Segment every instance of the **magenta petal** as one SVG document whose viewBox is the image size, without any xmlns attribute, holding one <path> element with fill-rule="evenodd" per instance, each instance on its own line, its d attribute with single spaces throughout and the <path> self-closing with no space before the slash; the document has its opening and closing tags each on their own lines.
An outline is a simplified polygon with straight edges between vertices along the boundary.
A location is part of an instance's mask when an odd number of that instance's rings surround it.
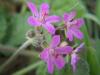
<svg viewBox="0 0 100 75">
<path fill-rule="evenodd" d="M 69 21 L 69 14 L 68 13 L 64 13 L 64 21 Z"/>
<path fill-rule="evenodd" d="M 29 24 L 33 26 L 40 26 L 42 24 L 32 16 L 30 16 L 27 21 L 28 23 Z"/>
<path fill-rule="evenodd" d="M 38 11 L 36 7 L 36 5 L 31 2 L 27 2 L 27 5 L 28 7 L 31 11 L 33 15 L 38 16 Z"/>
<path fill-rule="evenodd" d="M 54 66 L 53 62 L 51 58 L 49 58 L 47 62 L 48 70 L 48 72 L 52 74 L 54 70 Z"/>
<path fill-rule="evenodd" d="M 60 43 L 60 36 L 59 35 L 55 35 L 55 37 L 54 35 L 50 44 L 50 47 L 54 48 L 58 46 L 57 45 L 61 44 Z"/>
<path fill-rule="evenodd" d="M 81 40 L 83 38 L 83 34 L 79 29 L 72 27 L 71 30 L 74 36 Z"/>
<path fill-rule="evenodd" d="M 52 25 L 48 23 L 41 25 L 51 34 L 55 34 L 55 27 Z"/>
<path fill-rule="evenodd" d="M 82 43 L 73 51 L 78 52 L 79 52 L 84 45 L 84 43 Z"/>
<path fill-rule="evenodd" d="M 70 30 L 70 29 L 66 31 L 66 37 L 70 40 L 68 41 L 73 41 L 73 35 L 71 31 Z"/>
<path fill-rule="evenodd" d="M 40 10 L 40 14 L 48 14 L 49 12 L 49 5 L 47 3 L 43 3 L 41 6 Z"/>
<path fill-rule="evenodd" d="M 60 17 L 59 17 L 55 15 L 51 16 L 48 16 L 46 20 L 46 22 L 51 23 L 59 22 L 60 21 Z"/>
<path fill-rule="evenodd" d="M 49 49 L 47 48 L 45 48 L 40 54 L 40 58 L 46 62 L 47 61 L 49 57 L 49 52 L 48 54 Z"/>
<path fill-rule="evenodd" d="M 76 70 L 77 63 L 79 59 L 80 58 L 76 55 L 78 54 L 73 53 L 71 56 L 71 63 L 74 73 Z"/>
<path fill-rule="evenodd" d="M 73 50 L 72 47 L 68 46 L 66 46 L 64 47 L 56 48 L 56 52 L 59 54 L 70 54 L 72 51 Z"/>
<path fill-rule="evenodd" d="M 57 58 L 55 58 L 54 62 L 55 60 L 55 64 L 58 69 L 62 69 L 65 65 L 65 62 L 63 57 L 59 55 Z"/>
<path fill-rule="evenodd" d="M 64 16 L 64 20 L 66 21 L 70 21 L 76 16 L 76 12 L 74 11 L 73 11 L 69 13 L 65 13 Z"/>
<path fill-rule="evenodd" d="M 73 24 L 77 27 L 75 28 L 80 28 L 83 24 L 84 26 L 84 20 L 80 18 L 81 19 L 77 19 L 72 22 L 76 22 Z"/>
</svg>

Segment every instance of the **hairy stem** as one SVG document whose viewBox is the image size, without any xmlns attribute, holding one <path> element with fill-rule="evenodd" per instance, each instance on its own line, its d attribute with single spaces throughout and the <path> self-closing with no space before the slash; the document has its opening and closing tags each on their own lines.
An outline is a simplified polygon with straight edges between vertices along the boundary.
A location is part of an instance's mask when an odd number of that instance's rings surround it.
<svg viewBox="0 0 100 75">
<path fill-rule="evenodd" d="M 30 39 L 28 40 L 17 50 L 16 51 L 6 62 L 5 60 L 5 63 L 1 65 L 0 70 L 0 74 L 3 70 L 4 71 L 5 68 L 18 56 L 20 51 L 24 50 L 26 48 L 31 44 L 32 40 L 33 39 Z"/>
<path fill-rule="evenodd" d="M 16 52 L 17 48 L 12 47 L 3 45 L 0 45 L 0 53 L 6 54 L 7 52 L 9 55 L 9 56 L 14 53 Z M 31 51 L 27 49 L 22 50 L 24 51 L 20 51 L 18 55 L 22 55 L 26 57 L 35 57 L 33 56 L 38 57 L 39 53 L 38 51 Z"/>
</svg>

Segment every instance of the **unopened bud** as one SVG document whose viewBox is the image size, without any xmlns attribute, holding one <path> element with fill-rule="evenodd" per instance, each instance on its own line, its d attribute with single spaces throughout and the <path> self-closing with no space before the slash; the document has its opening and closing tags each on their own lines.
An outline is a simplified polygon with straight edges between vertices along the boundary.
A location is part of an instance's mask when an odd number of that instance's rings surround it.
<svg viewBox="0 0 100 75">
<path fill-rule="evenodd" d="M 35 34 L 34 33 L 32 30 L 29 30 L 26 34 L 26 38 L 28 39 L 29 38 L 33 38 Z"/>
</svg>

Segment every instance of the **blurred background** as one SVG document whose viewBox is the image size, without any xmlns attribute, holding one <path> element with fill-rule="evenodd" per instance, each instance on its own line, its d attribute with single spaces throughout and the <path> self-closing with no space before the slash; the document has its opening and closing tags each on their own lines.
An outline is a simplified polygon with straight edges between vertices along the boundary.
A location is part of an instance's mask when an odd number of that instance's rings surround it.
<svg viewBox="0 0 100 75">
<path fill-rule="evenodd" d="M 0 63 L 1 67 L 6 61 L 26 40 L 26 32 L 32 29 L 34 28 L 27 24 L 27 19 L 31 14 L 31 13 L 28 8 L 27 9 L 26 2 L 29 0 L 0 0 Z M 39 7 L 41 3 L 46 2 L 50 4 L 51 8 L 50 14 L 54 14 L 58 15 L 63 16 L 64 12 L 69 12 L 72 10 L 76 10 L 77 12 L 77 17 L 83 17 L 85 20 L 85 26 L 81 28 L 81 29 L 85 36 L 84 40 L 83 40 L 89 48 L 86 49 L 94 48 L 97 62 L 98 63 L 100 64 L 100 0 L 30 0 L 34 3 Z M 41 60 L 37 57 L 34 56 L 39 53 L 40 50 L 36 50 L 38 51 L 35 50 L 39 48 L 35 48 L 32 46 L 27 46 L 29 47 L 25 50 L 19 53 L 17 58 L 11 62 L 1 73 L 0 71 L 0 75 L 48 75 L 46 66 L 43 64 L 37 67 L 38 64 L 41 64 L 37 61 Z M 96 66 L 98 66 L 95 61 L 95 59 L 90 57 L 90 60 L 86 62 L 88 63 L 90 68 L 86 67 L 83 69 L 86 69 L 78 72 L 83 72 L 83 74 L 81 73 L 77 73 L 76 75 L 100 75 L 100 73 L 96 74 L 95 72 L 97 72 L 96 69 L 97 69 Z M 60 73 L 57 71 L 52 75 L 73 75 L 70 73 L 70 69 L 69 68 L 66 70 L 61 71 L 64 73 Z M 88 69 L 90 73 L 84 74 Z M 93 56 L 95 54 L 91 53 L 89 54 L 94 54 L 90 56 Z M 84 63 L 83 66 L 85 66 Z M 99 70 L 100 72 L 100 69 L 98 69 Z M 34 54 L 35 53 L 37 54 Z M 91 66 L 92 65 L 94 66 Z"/>
</svg>

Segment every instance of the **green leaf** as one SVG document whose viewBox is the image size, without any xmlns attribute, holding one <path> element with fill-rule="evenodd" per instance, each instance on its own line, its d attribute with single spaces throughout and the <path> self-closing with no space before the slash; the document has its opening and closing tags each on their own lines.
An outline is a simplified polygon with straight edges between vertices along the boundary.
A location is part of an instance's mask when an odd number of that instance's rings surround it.
<svg viewBox="0 0 100 75">
<path fill-rule="evenodd" d="M 47 44 L 50 44 L 50 42 L 52 38 L 52 37 L 48 32 L 47 30 L 43 29 L 43 32 L 45 36 L 44 35 L 45 39 L 45 42 L 46 40 Z"/>
<path fill-rule="evenodd" d="M 75 71 L 74 75 L 90 75 L 89 72 L 89 66 L 87 62 L 85 60 L 81 59 L 78 61 L 78 62 L 76 71 Z"/>
<path fill-rule="evenodd" d="M 84 15 L 84 18 L 92 20 L 98 24 L 96 25 L 99 25 L 100 27 L 100 22 L 98 17 L 92 14 L 88 13 Z"/>
<path fill-rule="evenodd" d="M 100 21 L 100 0 L 97 0 L 96 5 L 96 15 L 99 19 Z"/>
<path fill-rule="evenodd" d="M 96 54 L 96 50 L 95 49 L 91 47 L 87 47 L 87 60 L 89 64 L 90 70 L 90 74 L 93 75 L 99 75 L 100 73 L 100 65 Z"/>
<path fill-rule="evenodd" d="M 2 41 L 2 38 L 5 36 L 6 32 L 7 24 L 6 20 L 4 16 L 3 17 L 1 13 L 0 16 L 0 41 Z"/>
<path fill-rule="evenodd" d="M 61 71 L 61 75 L 89 75 L 89 66 L 87 62 L 85 60 L 81 59 L 80 59 L 77 64 L 76 66 L 76 70 L 77 71 L 73 72 L 71 64 L 67 63 L 63 69 Z"/>
<path fill-rule="evenodd" d="M 53 75 L 61 75 L 61 71 L 59 70 L 58 70 L 55 66 Z"/>
<path fill-rule="evenodd" d="M 68 62 L 63 69 L 61 71 L 61 75 L 73 75 L 72 69 L 70 64 Z"/>
<path fill-rule="evenodd" d="M 47 67 L 45 63 L 42 64 L 38 67 L 36 71 L 36 75 L 47 75 L 48 74 Z"/>
<path fill-rule="evenodd" d="M 7 23 L 7 19 L 6 21 L 7 17 L 7 14 L 4 8 L 0 7 L 0 42 L 1 42 L 6 33 Z"/>
<path fill-rule="evenodd" d="M 71 10 L 76 10 L 79 18 L 81 16 L 86 12 L 85 10 L 82 3 L 78 0 L 62 0 L 64 1 L 58 0 L 54 0 L 52 6 L 52 12 L 53 12 L 62 16 L 62 14 L 64 14 L 66 12 L 73 11 Z"/>
<path fill-rule="evenodd" d="M 13 32 L 9 41 L 8 44 L 15 45 L 19 45 L 25 41 L 25 37 L 27 37 L 25 35 L 28 30 L 32 29 L 32 26 L 28 25 L 27 22 L 27 18 L 28 18 L 30 14 L 28 13 L 26 13 L 22 15 L 16 14 L 12 20 L 13 20 L 13 31 L 11 32 Z"/>
<path fill-rule="evenodd" d="M 94 44 L 92 45 L 95 46 L 97 57 L 98 55 L 99 62 L 100 64 L 100 39 L 96 39 L 98 40 L 95 40 Z"/>
<path fill-rule="evenodd" d="M 86 25 L 83 25 L 81 29 L 84 34 L 84 38 L 83 39 L 86 45 L 86 46 L 90 46 L 91 44 L 89 35 L 87 29 Z"/>
<path fill-rule="evenodd" d="M 99 75 L 100 73 L 100 67 L 98 59 L 95 51 L 97 51 L 92 47 L 91 43 L 88 33 L 86 26 L 84 25 L 82 28 L 83 33 L 84 31 L 84 41 L 86 45 L 87 51 L 87 61 L 89 65 L 90 69 L 90 75 Z"/>
</svg>

